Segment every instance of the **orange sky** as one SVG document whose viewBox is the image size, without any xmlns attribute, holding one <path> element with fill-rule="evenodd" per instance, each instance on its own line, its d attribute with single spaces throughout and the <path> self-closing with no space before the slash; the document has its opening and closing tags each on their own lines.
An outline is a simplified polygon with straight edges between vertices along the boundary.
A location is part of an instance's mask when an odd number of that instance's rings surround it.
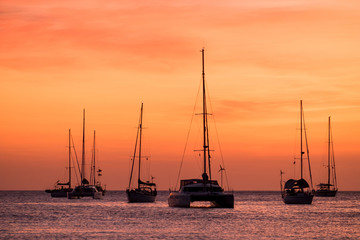
<svg viewBox="0 0 360 240">
<path fill-rule="evenodd" d="M 141 102 L 144 101 L 144 151 L 151 156 L 151 172 L 160 189 L 174 187 L 201 78 L 201 48 L 205 46 L 206 78 L 223 155 L 231 188 L 237 190 L 279 190 L 279 169 L 285 170 L 285 178 L 294 177 L 292 162 L 298 151 L 299 100 L 303 98 L 314 180 L 315 184 L 325 177 L 322 165 L 326 158 L 327 116 L 332 115 L 333 130 L 339 188 L 343 190 L 360 190 L 360 137 L 360 31 L 360 1 L 255 0 L 251 1 L 111 1 L 34 1 L 6 0 L 0 2 L 0 77 L 1 85 L 0 110 L 0 190 L 12 189 L 35 190 L 49 187 L 64 174 L 67 161 L 67 129 L 72 129 L 78 155 L 81 151 L 81 133 L 82 109 L 86 108 L 87 118 L 86 141 L 88 162 L 92 144 L 92 131 L 96 128 L 98 154 L 103 173 L 103 182 L 112 190 L 124 190 L 128 183 L 130 159 L 133 150 Z M 198 133 L 196 129 L 198 117 L 195 118 L 181 177 L 197 177 L 201 175 L 200 163 L 192 150 L 198 148 L 195 143 Z M 215 143 L 213 176 L 219 180 L 219 149 Z M 217 143 L 216 132 L 212 131 L 212 142 Z"/>
</svg>

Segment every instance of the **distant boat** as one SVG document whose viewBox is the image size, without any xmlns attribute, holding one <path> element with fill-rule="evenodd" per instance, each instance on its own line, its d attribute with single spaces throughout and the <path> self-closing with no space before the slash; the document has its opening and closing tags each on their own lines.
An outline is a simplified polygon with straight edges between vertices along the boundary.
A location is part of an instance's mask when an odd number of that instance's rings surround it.
<svg viewBox="0 0 360 240">
<path fill-rule="evenodd" d="M 68 169 L 68 182 L 64 183 L 62 183 L 59 181 L 56 182 L 55 187 L 54 189 L 46 189 L 45 192 L 50 193 L 52 198 L 53 197 L 58 198 L 63 197 L 67 198 L 67 193 L 73 191 L 72 187 L 71 186 L 71 131 L 69 128 L 69 150 Z"/>
<path fill-rule="evenodd" d="M 75 187 L 73 191 L 67 193 L 67 197 L 70 199 L 73 199 L 85 197 L 92 197 L 95 199 L 101 199 L 104 193 L 104 192 L 98 190 L 96 186 L 94 185 L 90 185 L 88 180 L 85 177 L 85 108 L 83 111 L 83 130 L 82 151 L 82 161 L 80 177 L 81 179 L 81 184 Z M 95 133 L 94 135 L 94 140 L 95 138 Z M 95 177 L 94 180 L 95 182 Z"/>
<path fill-rule="evenodd" d="M 207 116 L 208 116 L 206 104 L 205 80 L 204 63 L 204 49 L 202 49 L 202 63 L 203 107 L 203 112 L 201 113 L 203 117 L 203 158 L 203 168 L 202 179 L 184 179 L 180 181 L 180 187 L 179 191 L 174 191 L 170 193 L 168 200 L 168 205 L 171 207 L 190 207 L 191 202 L 201 201 L 205 201 L 210 202 L 212 207 L 230 208 L 234 208 L 234 197 L 232 193 L 224 193 L 224 189 L 220 186 L 217 181 L 211 179 L 210 157 L 209 137 Z"/>
<path fill-rule="evenodd" d="M 95 131 L 94 129 L 93 144 L 93 149 L 92 160 L 90 178 L 90 185 L 95 187 L 97 190 L 97 191 L 101 192 L 103 196 L 105 195 L 106 191 L 105 186 L 104 188 L 99 180 L 99 177 L 102 176 L 102 170 L 96 168 L 96 150 L 95 139 L 96 139 L 95 135 Z"/>
<path fill-rule="evenodd" d="M 282 190 L 282 197 L 285 204 L 311 204 L 313 199 L 314 194 L 310 187 L 308 183 L 303 177 L 303 156 L 306 152 L 303 152 L 303 129 L 305 134 L 305 140 L 307 152 L 306 153 L 307 158 L 309 167 L 309 173 L 312 184 L 311 168 L 310 165 L 309 152 L 306 132 L 304 116 L 303 112 L 302 99 L 300 102 L 300 156 L 301 164 L 300 162 L 301 168 L 301 178 L 297 180 L 293 179 L 289 179 L 285 184 Z"/>
<path fill-rule="evenodd" d="M 327 183 L 319 183 L 318 188 L 315 192 L 315 196 L 326 197 L 335 197 L 338 190 L 337 185 L 336 176 L 335 165 L 335 161 L 333 147 L 332 133 L 331 128 L 330 117 L 329 115 L 328 122 L 328 154 L 327 175 L 328 179 Z"/>
<path fill-rule="evenodd" d="M 129 182 L 129 185 L 126 191 L 128 202 L 132 203 L 137 202 L 154 202 L 157 195 L 156 184 L 152 182 L 147 181 L 145 182 L 141 180 L 141 161 L 142 155 L 141 157 L 142 131 L 143 106 L 143 102 L 141 105 L 141 110 L 140 117 L 137 134 L 134 152 L 132 160 L 132 165 Z M 138 151 L 138 171 L 137 188 L 131 188 L 131 185 L 133 176 L 135 160 L 137 151 Z"/>
</svg>

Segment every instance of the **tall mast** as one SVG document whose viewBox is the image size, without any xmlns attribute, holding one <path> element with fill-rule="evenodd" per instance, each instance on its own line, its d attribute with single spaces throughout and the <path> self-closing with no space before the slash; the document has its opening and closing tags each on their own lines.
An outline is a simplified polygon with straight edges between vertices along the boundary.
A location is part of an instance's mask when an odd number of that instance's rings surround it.
<svg viewBox="0 0 360 240">
<path fill-rule="evenodd" d="M 143 109 L 143 104 L 142 102 L 141 107 L 140 122 L 139 129 L 140 133 L 139 131 L 139 161 L 138 178 L 138 188 L 140 188 L 140 176 L 141 160 L 141 151 L 142 135 L 142 125 Z"/>
<path fill-rule="evenodd" d="M 84 185 L 84 182 L 83 184 L 85 177 L 85 143 L 84 145 L 85 141 L 85 109 L 83 109 L 83 131 L 82 148 L 82 161 L 81 178 L 81 185 Z"/>
<path fill-rule="evenodd" d="M 203 165 L 204 163 L 203 170 L 203 174 L 206 174 L 206 147 L 207 149 L 206 140 L 206 97 L 205 84 L 205 80 L 204 61 L 204 48 L 200 51 L 202 51 L 202 73 L 203 91 L 203 156 L 204 160 Z"/>
<path fill-rule="evenodd" d="M 69 169 L 69 188 L 71 188 L 71 129 L 69 129 L 69 167 L 68 165 Z"/>
<path fill-rule="evenodd" d="M 300 143 L 301 159 L 301 180 L 303 177 L 303 153 L 304 155 L 303 149 L 303 145 L 302 141 L 303 141 L 302 131 L 303 123 L 302 125 L 303 115 L 302 100 L 300 100 L 300 132 L 301 130 L 300 137 L 301 135 L 300 139 Z"/>
<path fill-rule="evenodd" d="M 331 129 L 330 122 L 330 115 L 328 118 L 328 189 L 330 189 L 330 167 L 331 169 L 330 162 L 331 155 L 330 151 L 331 137 L 330 133 Z"/>
<path fill-rule="evenodd" d="M 91 169 L 90 183 L 91 185 L 95 185 L 96 180 L 95 179 L 96 174 L 95 171 L 96 158 L 95 157 L 96 152 L 95 147 L 95 129 L 94 131 L 93 147 L 93 155 Z"/>
<path fill-rule="evenodd" d="M 204 61 L 204 49 L 203 47 L 201 51 L 202 53 L 202 70 L 203 100 L 203 149 L 203 155 L 204 160 L 203 167 L 203 172 L 202 176 L 204 181 L 204 185 L 208 178 L 206 165 L 207 155 L 208 157 L 208 166 L 210 178 L 211 178 L 210 160 L 209 147 L 209 142 L 207 116 L 206 96 L 205 78 Z"/>
</svg>

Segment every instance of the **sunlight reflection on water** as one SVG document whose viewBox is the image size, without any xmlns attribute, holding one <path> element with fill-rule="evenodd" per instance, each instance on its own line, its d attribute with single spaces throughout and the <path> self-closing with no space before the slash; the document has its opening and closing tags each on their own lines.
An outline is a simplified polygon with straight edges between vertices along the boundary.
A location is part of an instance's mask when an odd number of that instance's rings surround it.
<svg viewBox="0 0 360 240">
<path fill-rule="evenodd" d="M 77 200 L 59 199 L 53 199 L 44 192 L 3 192 L 0 198 L 2 209 L 1 207 L 0 237 L 29 239 L 36 238 L 83 238 L 162 239 L 166 238 L 249 239 L 260 238 L 281 239 L 285 238 L 294 239 L 319 238 L 360 238 L 360 193 L 341 193 L 335 198 L 315 198 L 312 205 L 284 205 L 278 192 L 235 192 L 235 204 L 234 209 L 221 209 L 197 206 L 191 209 L 175 208 L 169 208 L 167 202 L 168 192 L 159 192 L 158 201 L 154 203 L 127 203 L 125 192 L 109 192 L 102 201 L 86 198 Z"/>
</svg>

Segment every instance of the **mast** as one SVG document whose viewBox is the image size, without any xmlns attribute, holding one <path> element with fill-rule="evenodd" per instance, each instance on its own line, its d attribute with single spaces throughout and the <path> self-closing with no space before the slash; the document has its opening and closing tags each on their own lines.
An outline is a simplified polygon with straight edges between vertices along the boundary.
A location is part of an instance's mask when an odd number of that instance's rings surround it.
<svg viewBox="0 0 360 240">
<path fill-rule="evenodd" d="M 135 161 L 136 153 L 138 141 L 140 126 L 141 119 L 140 118 L 139 120 L 139 125 L 137 131 L 136 139 L 135 144 L 134 151 L 132 159 L 132 164 L 130 176 L 128 189 L 130 189 L 131 185 L 131 184 L 133 173 Z M 139 117 L 141 118 L 141 116 Z"/>
<path fill-rule="evenodd" d="M 208 155 L 209 174 L 211 179 L 210 159 L 209 148 L 209 143 L 208 128 L 207 115 L 206 96 L 205 78 L 204 63 L 204 49 L 203 47 L 201 51 L 202 53 L 202 70 L 203 100 L 203 156 L 204 160 L 203 167 L 203 172 L 202 176 L 204 181 L 204 185 L 208 178 L 206 164 L 207 157 Z"/>
<path fill-rule="evenodd" d="M 327 186 L 329 190 L 330 188 L 330 167 L 331 169 L 330 162 L 331 156 L 330 149 L 331 141 L 330 128 L 331 130 L 330 121 L 330 115 L 328 118 L 328 186 Z"/>
<path fill-rule="evenodd" d="M 91 166 L 90 184 L 93 185 L 95 185 L 95 174 L 96 176 L 95 169 L 95 156 L 96 152 L 95 147 L 95 129 L 94 131 L 93 147 L 92 165 Z"/>
<path fill-rule="evenodd" d="M 68 185 L 70 189 L 71 187 L 71 129 L 69 129 L 69 183 Z"/>
<path fill-rule="evenodd" d="M 138 188 L 140 188 L 140 176 L 141 160 L 141 151 L 142 135 L 142 125 L 143 109 L 143 104 L 142 102 L 141 107 L 140 121 L 139 130 L 139 161 L 138 178 Z"/>
<path fill-rule="evenodd" d="M 300 139 L 300 143 L 301 159 L 301 180 L 303 177 L 303 153 L 304 155 L 303 148 L 303 144 L 302 140 L 303 141 L 302 131 L 303 123 L 302 125 L 303 115 L 302 100 L 300 100 L 300 130 L 301 132 L 300 137 L 301 135 Z"/>
<path fill-rule="evenodd" d="M 82 148 L 82 161 L 81 178 L 81 183 L 82 187 L 84 185 L 85 175 L 85 109 L 83 109 L 83 131 Z"/>
</svg>

